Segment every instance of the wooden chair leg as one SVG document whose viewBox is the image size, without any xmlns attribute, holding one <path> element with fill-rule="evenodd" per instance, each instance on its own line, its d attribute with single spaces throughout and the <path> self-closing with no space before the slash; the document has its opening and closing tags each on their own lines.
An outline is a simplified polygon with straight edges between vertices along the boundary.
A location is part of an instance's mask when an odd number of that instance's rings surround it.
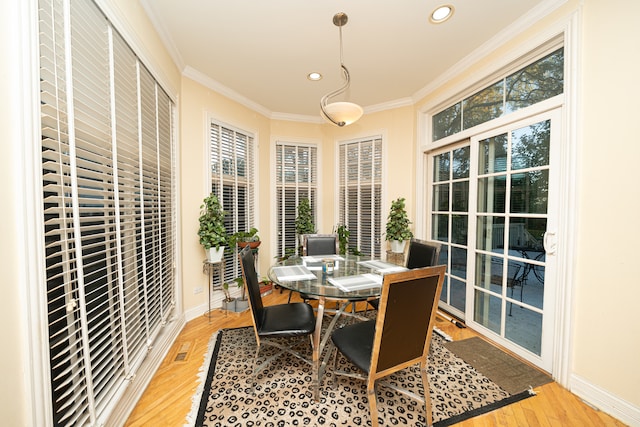
<svg viewBox="0 0 640 427">
<path fill-rule="evenodd" d="M 375 380 L 368 380 L 367 389 L 367 395 L 369 402 L 371 423 L 372 427 L 379 427 L 378 419 L 377 402 L 377 397 L 375 385 Z"/>
<path fill-rule="evenodd" d="M 427 366 L 425 362 L 424 366 L 422 362 L 420 368 L 421 372 L 422 382 L 424 394 L 425 406 L 427 425 L 429 427 L 433 425 L 432 413 L 431 404 L 430 393 L 430 389 L 428 377 L 427 372 Z"/>
</svg>

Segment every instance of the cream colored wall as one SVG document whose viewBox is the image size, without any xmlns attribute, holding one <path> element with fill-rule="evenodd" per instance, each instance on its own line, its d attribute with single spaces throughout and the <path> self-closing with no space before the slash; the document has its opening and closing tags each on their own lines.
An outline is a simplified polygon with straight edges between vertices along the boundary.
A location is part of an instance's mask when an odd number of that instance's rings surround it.
<svg viewBox="0 0 640 427">
<path fill-rule="evenodd" d="M 401 196 L 407 198 L 407 209 L 411 219 L 415 218 L 413 199 L 415 192 L 415 163 L 413 159 L 415 151 L 415 116 L 413 107 L 409 106 L 375 113 L 367 114 L 354 124 L 341 128 L 329 124 L 309 125 L 282 121 L 274 122 L 272 140 L 287 135 L 294 136 L 289 139 L 295 141 L 297 136 L 301 139 L 316 139 L 320 142 L 319 151 L 321 200 L 320 204 L 318 231 L 324 233 L 332 232 L 338 222 L 337 201 L 335 197 L 337 173 L 337 144 L 344 141 L 379 135 L 383 135 L 383 149 L 385 173 L 383 196 L 383 227 L 386 220 L 387 210 L 391 200 Z"/>
<path fill-rule="evenodd" d="M 17 0 L 3 6 L 3 11 L 0 15 L 0 49 L 4 58 L 0 63 L 0 91 L 3 95 L 3 101 L 0 105 L 0 140 L 2 156 L 0 156 L 0 198 L 2 205 L 0 212 L 0 233 L 2 240 L 0 247 L 0 262 L 2 298 L 0 298 L 0 341 L 9 351 L 0 351 L 0 376 L 2 383 L 0 390 L 0 419 L 4 425 L 20 426 L 28 424 L 30 407 L 30 401 L 28 397 L 29 359 L 27 344 L 28 323 L 24 303 L 24 288 L 27 284 L 24 269 L 24 249 L 22 243 L 24 236 L 22 227 L 23 161 L 21 146 L 29 141 L 23 141 L 21 126 L 21 93 L 17 84 L 20 80 L 20 56 L 19 17 L 17 3 L 21 0 Z"/>
<path fill-rule="evenodd" d="M 334 197 L 337 154 L 335 150 L 337 143 L 354 139 L 379 135 L 383 135 L 383 192 L 381 225 L 384 232 L 388 211 L 391 201 L 399 197 L 404 197 L 409 218 L 412 222 L 416 219 L 415 202 L 416 180 L 415 155 L 416 149 L 415 126 L 415 112 L 413 106 L 408 106 L 364 115 L 360 120 L 353 124 L 343 128 L 327 124 L 322 126 L 323 142 L 326 146 L 325 162 L 323 166 L 323 172 L 326 178 L 331 180 L 331 187 L 324 187 L 329 196 L 324 199 L 327 204 L 322 210 L 333 219 L 328 232 L 338 222 L 336 201 Z M 410 227 L 415 231 L 415 223 Z"/>
<path fill-rule="evenodd" d="M 635 414 L 636 420 L 640 409 L 640 393 L 636 390 L 640 380 L 640 370 L 637 361 L 640 350 L 640 322 L 635 312 L 640 296 L 640 279 L 635 267 L 640 228 L 633 223 L 640 208 L 640 192 L 636 173 L 640 150 L 635 123 L 638 110 L 637 101 L 640 97 L 640 58 L 637 42 L 640 38 L 640 2 L 629 0 L 615 0 L 604 2 L 600 0 L 569 0 L 555 12 L 479 61 L 458 76 L 445 83 L 416 104 L 417 110 L 444 100 L 444 95 L 462 84 L 473 82 L 485 75 L 492 61 L 505 55 L 519 46 L 552 34 L 554 29 L 583 5 L 580 32 L 582 36 L 579 99 L 578 148 L 579 152 L 578 211 L 570 214 L 579 225 L 573 300 L 574 316 L 570 319 L 573 351 L 571 357 L 570 386 L 580 387 L 580 393 L 588 400 L 602 400 L 610 413 L 621 399 L 632 405 L 621 410 Z M 620 216 L 630 218 L 621 221 Z"/>
<path fill-rule="evenodd" d="M 98 6 L 104 6 L 104 11 L 116 27 L 134 49 L 136 53 L 167 92 L 175 100 L 179 93 L 180 86 L 181 70 L 177 67 L 138 0 L 97 0 Z"/>
<path fill-rule="evenodd" d="M 640 39 L 640 2 L 632 0 L 586 0 L 584 10 L 582 71 L 583 75 L 580 150 L 581 170 L 579 179 L 580 195 L 578 216 L 579 220 L 579 241 L 576 282 L 574 330 L 574 374 L 640 408 L 640 364 L 640 323 L 637 311 L 640 298 L 640 275 L 638 271 L 638 244 L 640 240 L 640 228 L 636 223 L 640 209 L 638 166 L 640 155 L 640 140 L 637 127 L 640 93 L 640 51 L 637 44 Z"/>
<path fill-rule="evenodd" d="M 206 146 L 209 139 L 207 121 L 208 116 L 223 123 L 254 134 L 258 142 L 258 198 L 257 227 L 261 235 L 265 234 L 273 222 L 269 208 L 269 194 L 265 183 L 270 182 L 269 172 L 270 146 L 270 124 L 269 119 L 217 93 L 186 77 L 182 79 L 180 110 L 180 158 L 181 180 L 180 184 L 181 198 L 181 220 L 180 227 L 182 238 L 180 245 L 182 257 L 183 306 L 186 311 L 207 303 L 207 277 L 202 271 L 202 261 L 205 255 L 197 237 L 199 209 L 203 199 L 210 193 L 207 171 Z M 272 257 L 261 251 L 259 259 L 261 271 L 267 271 L 265 266 Z M 201 288 L 206 291 L 200 293 L 194 293 L 196 288 Z"/>
<path fill-rule="evenodd" d="M 615 397 L 640 407 L 640 396 L 637 392 L 640 375 L 636 360 L 640 350 L 640 323 L 635 311 L 640 292 L 635 256 L 640 231 L 633 222 L 640 207 L 635 170 L 640 148 L 632 125 L 637 112 L 636 101 L 640 96 L 637 80 L 640 70 L 636 42 L 640 37 L 637 21 L 640 16 L 639 3 L 632 0 L 584 0 L 583 77 L 580 126 L 579 235 L 573 327 L 574 348 L 573 363 L 575 374 Z M 143 41 L 171 85 L 179 88 L 180 140 L 181 239 L 183 303 L 186 310 L 206 303 L 206 293 L 193 295 L 194 286 L 206 286 L 206 279 L 201 273 L 202 250 L 196 236 L 198 208 L 207 191 L 203 144 L 206 140 L 206 113 L 211 113 L 215 118 L 259 134 L 259 207 L 258 228 L 266 232 L 274 221 L 271 208 L 272 182 L 270 169 L 274 137 L 318 138 L 322 144 L 323 206 L 321 212 L 323 229 L 335 224 L 335 205 L 330 195 L 335 187 L 335 142 L 384 132 L 387 142 L 385 162 L 387 166 L 384 216 L 391 199 L 406 196 L 411 219 L 415 219 L 415 113 L 411 107 L 366 115 L 354 125 L 340 130 L 332 126 L 272 121 L 225 98 L 186 78 L 179 80 L 179 75 L 137 2 L 112 0 Z M 27 262 L 22 247 L 25 232 L 20 227 L 20 204 L 24 190 L 21 175 L 22 153 L 23 139 L 16 107 L 21 100 L 15 83 L 21 73 L 16 64 L 19 58 L 18 30 L 14 7 L 23 0 L 11 0 L 0 16 L 0 45 L 7 58 L 0 65 L 0 87 L 7 96 L 0 108 L 3 154 L 0 164 L 1 194 L 5 209 L 0 210 L 3 244 L 0 250 L 0 266 L 3 277 L 3 296 L 0 300 L 1 341 L 12 347 L 12 351 L 0 354 L 0 374 L 2 378 L 0 419 L 8 425 L 27 425 L 33 407 L 29 395 L 27 352 L 25 341 L 29 325 L 26 320 L 29 307 L 20 290 L 29 285 L 21 268 Z M 579 0 L 570 0 L 547 24 L 578 4 Z M 490 57 L 471 68 L 464 79 L 480 71 Z M 262 272 L 272 258 L 270 254 L 260 258 Z M 439 94 L 418 103 L 418 108 Z M 630 220 L 618 220 L 622 214 Z M 511 42 L 520 43 L 524 36 Z"/>
<path fill-rule="evenodd" d="M 265 274 L 276 253 L 275 236 L 275 193 L 273 172 L 275 143 L 279 140 L 291 142 L 315 143 L 319 144 L 320 186 L 321 191 L 317 226 L 319 232 L 331 232 L 337 223 L 337 215 L 335 202 L 336 154 L 336 142 L 380 134 L 384 135 L 388 144 L 385 160 L 389 170 L 386 191 L 387 196 L 383 203 L 383 225 L 386 220 L 386 208 L 390 203 L 390 197 L 406 197 L 411 219 L 415 217 L 412 201 L 415 187 L 414 142 L 415 116 L 413 108 L 408 107 L 367 115 L 355 124 L 342 129 L 326 124 L 313 124 L 269 119 L 243 106 L 188 78 L 183 78 L 181 93 L 180 127 L 182 144 L 180 149 L 181 165 L 182 260 L 183 305 L 186 312 L 207 303 L 207 293 L 193 293 L 196 288 L 207 289 L 207 276 L 202 273 L 201 265 L 204 254 L 197 237 L 197 220 L 202 199 L 208 192 L 205 152 L 208 139 L 207 116 L 249 132 L 256 132 L 259 144 L 258 215 L 257 227 L 263 240 L 259 260 L 259 271 Z"/>
</svg>

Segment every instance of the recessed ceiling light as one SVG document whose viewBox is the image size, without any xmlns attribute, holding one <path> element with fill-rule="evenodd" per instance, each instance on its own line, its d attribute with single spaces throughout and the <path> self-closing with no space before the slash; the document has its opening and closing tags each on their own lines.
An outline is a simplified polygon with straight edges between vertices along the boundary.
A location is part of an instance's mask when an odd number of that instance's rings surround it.
<svg viewBox="0 0 640 427">
<path fill-rule="evenodd" d="M 307 78 L 312 81 L 317 81 L 322 79 L 322 75 L 320 73 L 316 72 L 312 72 L 307 75 Z"/>
<path fill-rule="evenodd" d="M 431 23 L 441 23 L 449 19 L 453 15 L 454 11 L 454 7 L 450 5 L 443 5 L 438 7 L 431 13 L 430 18 Z"/>
</svg>

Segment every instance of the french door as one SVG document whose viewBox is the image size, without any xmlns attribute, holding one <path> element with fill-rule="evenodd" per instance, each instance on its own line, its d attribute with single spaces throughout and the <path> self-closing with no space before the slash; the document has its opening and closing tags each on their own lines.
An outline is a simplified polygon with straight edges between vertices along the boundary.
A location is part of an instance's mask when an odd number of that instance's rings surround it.
<svg viewBox="0 0 640 427">
<path fill-rule="evenodd" d="M 553 279 L 555 270 L 555 244 L 557 208 L 557 175 L 554 166 L 560 133 L 560 112 L 547 112 L 472 137 L 452 148 L 433 156 L 433 169 L 431 230 L 432 238 L 443 243 L 441 262 L 447 264 L 447 287 L 443 289 L 442 306 L 465 320 L 468 325 L 547 371 L 551 371 L 554 318 L 555 283 Z"/>
</svg>

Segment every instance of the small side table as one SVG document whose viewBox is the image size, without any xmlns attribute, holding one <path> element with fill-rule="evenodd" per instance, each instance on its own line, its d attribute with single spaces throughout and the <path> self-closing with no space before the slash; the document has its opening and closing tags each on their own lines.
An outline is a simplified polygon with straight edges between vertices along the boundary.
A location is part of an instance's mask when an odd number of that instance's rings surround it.
<svg viewBox="0 0 640 427">
<path fill-rule="evenodd" d="M 208 310 L 205 315 L 211 320 L 211 296 L 212 292 L 217 291 L 223 291 L 222 285 L 224 280 L 224 257 L 219 261 L 215 262 L 211 262 L 207 260 L 203 260 L 203 273 L 208 273 Z M 219 280 L 218 284 L 214 283 L 214 279 L 217 277 Z"/>
</svg>

